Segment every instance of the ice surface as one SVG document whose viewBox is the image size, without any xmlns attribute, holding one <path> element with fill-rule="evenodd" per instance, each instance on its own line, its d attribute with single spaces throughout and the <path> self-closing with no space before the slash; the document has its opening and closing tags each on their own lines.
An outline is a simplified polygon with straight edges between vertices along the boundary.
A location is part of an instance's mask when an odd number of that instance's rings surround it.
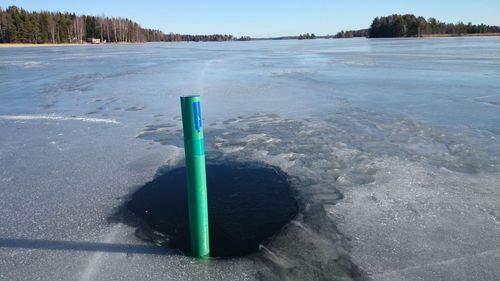
<svg viewBox="0 0 500 281">
<path fill-rule="evenodd" d="M 0 249 L 0 280 L 9 280 L 283 280 L 334 280 L 363 279 L 386 280 L 500 280 L 500 187 L 500 38 L 485 38 L 456 38 L 365 40 L 308 40 L 208 43 L 176 43 L 112 46 L 58 47 L 10 49 L 0 50 Z M 179 95 L 202 94 L 207 158 L 218 160 L 227 158 L 244 161 L 258 161 L 279 167 L 291 177 L 292 190 L 299 205 L 299 215 L 270 241 L 261 245 L 259 253 L 245 257 L 202 263 L 146 241 L 137 228 L 118 223 L 113 217 L 137 188 L 152 180 L 162 170 L 183 164 Z"/>
</svg>

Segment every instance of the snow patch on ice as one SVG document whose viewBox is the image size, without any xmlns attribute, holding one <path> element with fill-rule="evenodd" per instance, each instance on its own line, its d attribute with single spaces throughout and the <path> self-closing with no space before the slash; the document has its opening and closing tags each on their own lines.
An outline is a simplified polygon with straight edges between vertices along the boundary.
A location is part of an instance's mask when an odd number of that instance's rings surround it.
<svg viewBox="0 0 500 281">
<path fill-rule="evenodd" d="M 72 117 L 52 115 L 0 115 L 0 120 L 9 120 L 20 121 L 39 120 L 43 120 L 66 121 L 76 121 L 96 123 L 104 123 L 119 124 L 121 123 L 113 119 L 94 118 L 82 117 Z"/>
<path fill-rule="evenodd" d="M 442 169 L 436 169 L 428 164 L 408 161 L 394 157 L 382 157 L 375 159 L 377 170 L 374 184 L 344 190 L 345 198 L 336 204 L 326 208 L 329 217 L 337 222 L 340 231 L 351 238 L 353 261 L 377 279 L 385 280 L 396 273 L 398 280 L 405 279 L 405 275 L 427 279 L 428 268 L 433 266 L 433 279 L 446 279 L 458 264 L 452 264 L 448 267 L 437 266 L 464 259 L 466 263 L 473 263 L 479 253 L 497 251 L 500 232 L 497 221 L 500 191 L 497 187 L 499 179 L 497 175 L 483 173 L 479 176 Z M 477 280 L 489 280 L 487 271 L 472 267 L 469 272 L 481 277 Z M 468 279 L 462 277 L 454 279 Z"/>
<path fill-rule="evenodd" d="M 42 62 L 40 61 L 32 61 L 12 60 L 2 60 L 4 61 L 0 61 L 0 65 L 7 65 L 19 67 L 27 69 L 32 68 L 38 68 L 43 66 Z"/>
</svg>

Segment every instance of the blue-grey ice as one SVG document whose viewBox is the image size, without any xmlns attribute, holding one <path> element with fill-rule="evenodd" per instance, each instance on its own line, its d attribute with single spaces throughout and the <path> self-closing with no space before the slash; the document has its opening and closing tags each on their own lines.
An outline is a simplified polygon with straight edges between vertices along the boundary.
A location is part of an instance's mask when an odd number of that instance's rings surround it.
<svg viewBox="0 0 500 281">
<path fill-rule="evenodd" d="M 500 37 L 455 38 L 396 39 L 296 40 L 207 43 L 168 43 L 0 49 L 0 280 L 349 280 L 353 278 L 375 280 L 500 280 Z M 179 95 L 202 94 L 207 157 L 260 162 L 278 166 L 291 177 L 293 191 L 300 205 L 300 214 L 256 253 L 246 257 L 200 262 L 146 240 L 140 229 L 115 219 L 116 213 L 136 189 L 152 179 L 163 168 L 183 164 Z"/>
</svg>

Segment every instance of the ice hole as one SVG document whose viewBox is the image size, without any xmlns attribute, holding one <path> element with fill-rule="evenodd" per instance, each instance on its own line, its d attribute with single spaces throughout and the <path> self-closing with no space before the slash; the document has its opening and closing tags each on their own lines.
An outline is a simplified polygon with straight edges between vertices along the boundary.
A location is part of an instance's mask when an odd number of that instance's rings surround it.
<svg viewBox="0 0 500 281">
<path fill-rule="evenodd" d="M 207 184 L 209 215 L 210 257 L 224 257 L 241 256 L 259 251 L 259 245 L 272 237 L 298 213 L 298 205 L 293 196 L 287 175 L 278 168 L 258 163 L 225 162 L 217 164 L 207 164 Z M 131 200 L 127 205 L 128 209 L 145 221 L 149 227 L 169 237 L 168 247 L 181 250 L 185 254 L 189 253 L 189 231 L 185 167 L 178 167 L 161 174 L 134 193 Z"/>
</svg>

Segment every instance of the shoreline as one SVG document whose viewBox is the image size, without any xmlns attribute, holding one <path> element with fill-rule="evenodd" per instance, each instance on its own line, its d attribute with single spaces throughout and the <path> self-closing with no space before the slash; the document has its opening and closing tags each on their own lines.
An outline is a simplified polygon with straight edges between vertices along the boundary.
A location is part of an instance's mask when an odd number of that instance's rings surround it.
<svg viewBox="0 0 500 281">
<path fill-rule="evenodd" d="M 500 33 L 477 33 L 473 34 L 437 34 L 423 35 L 420 37 L 483 37 L 496 36 L 500 36 Z M 397 36 L 396 38 L 398 38 Z"/>
<path fill-rule="evenodd" d="M 135 43 L 128 42 L 124 42 L 122 43 L 105 43 L 101 44 L 79 43 L 39 43 L 41 44 L 33 43 L 0 43 L 0 49 L 5 48 L 16 48 L 37 47 L 52 47 L 83 46 L 100 46 L 117 45 L 121 45 L 142 44 L 147 42 Z"/>
<path fill-rule="evenodd" d="M 93 44 L 89 44 L 69 43 L 58 43 L 60 44 L 54 43 L 44 43 L 40 44 L 32 43 L 0 43 L 0 48 L 16 48 L 35 47 L 46 47 L 65 46 L 82 46 L 91 45 Z"/>
<path fill-rule="evenodd" d="M 139 44 L 152 43 L 150 42 L 138 42 L 134 43 L 130 42 L 121 42 L 119 43 L 91 44 L 89 43 L 43 43 L 39 44 L 35 43 L 0 43 L 0 49 L 5 48 L 15 48 L 38 47 L 48 47 L 89 46 L 93 46 L 126 45 Z M 430 38 L 437 37 L 435 38 L 452 37 L 491 37 L 500 36 L 500 33 L 477 33 L 475 34 L 437 34 L 423 35 L 419 37 L 379 37 L 375 38 L 365 37 L 364 38 L 371 39 L 390 38 L 394 39 L 399 38 Z M 259 38 L 248 40 L 248 41 L 275 40 L 286 40 L 284 39 L 264 38 L 266 39 Z M 161 41 L 157 41 L 160 42 L 167 43 L 171 43 L 173 42 Z M 320 36 L 318 36 L 318 39 L 327 39 Z M 348 38 L 331 38 L 334 39 L 350 39 Z M 189 41 L 175 41 L 178 42 L 191 42 Z M 364 37 L 352 37 L 355 38 L 362 38 Z"/>
</svg>

